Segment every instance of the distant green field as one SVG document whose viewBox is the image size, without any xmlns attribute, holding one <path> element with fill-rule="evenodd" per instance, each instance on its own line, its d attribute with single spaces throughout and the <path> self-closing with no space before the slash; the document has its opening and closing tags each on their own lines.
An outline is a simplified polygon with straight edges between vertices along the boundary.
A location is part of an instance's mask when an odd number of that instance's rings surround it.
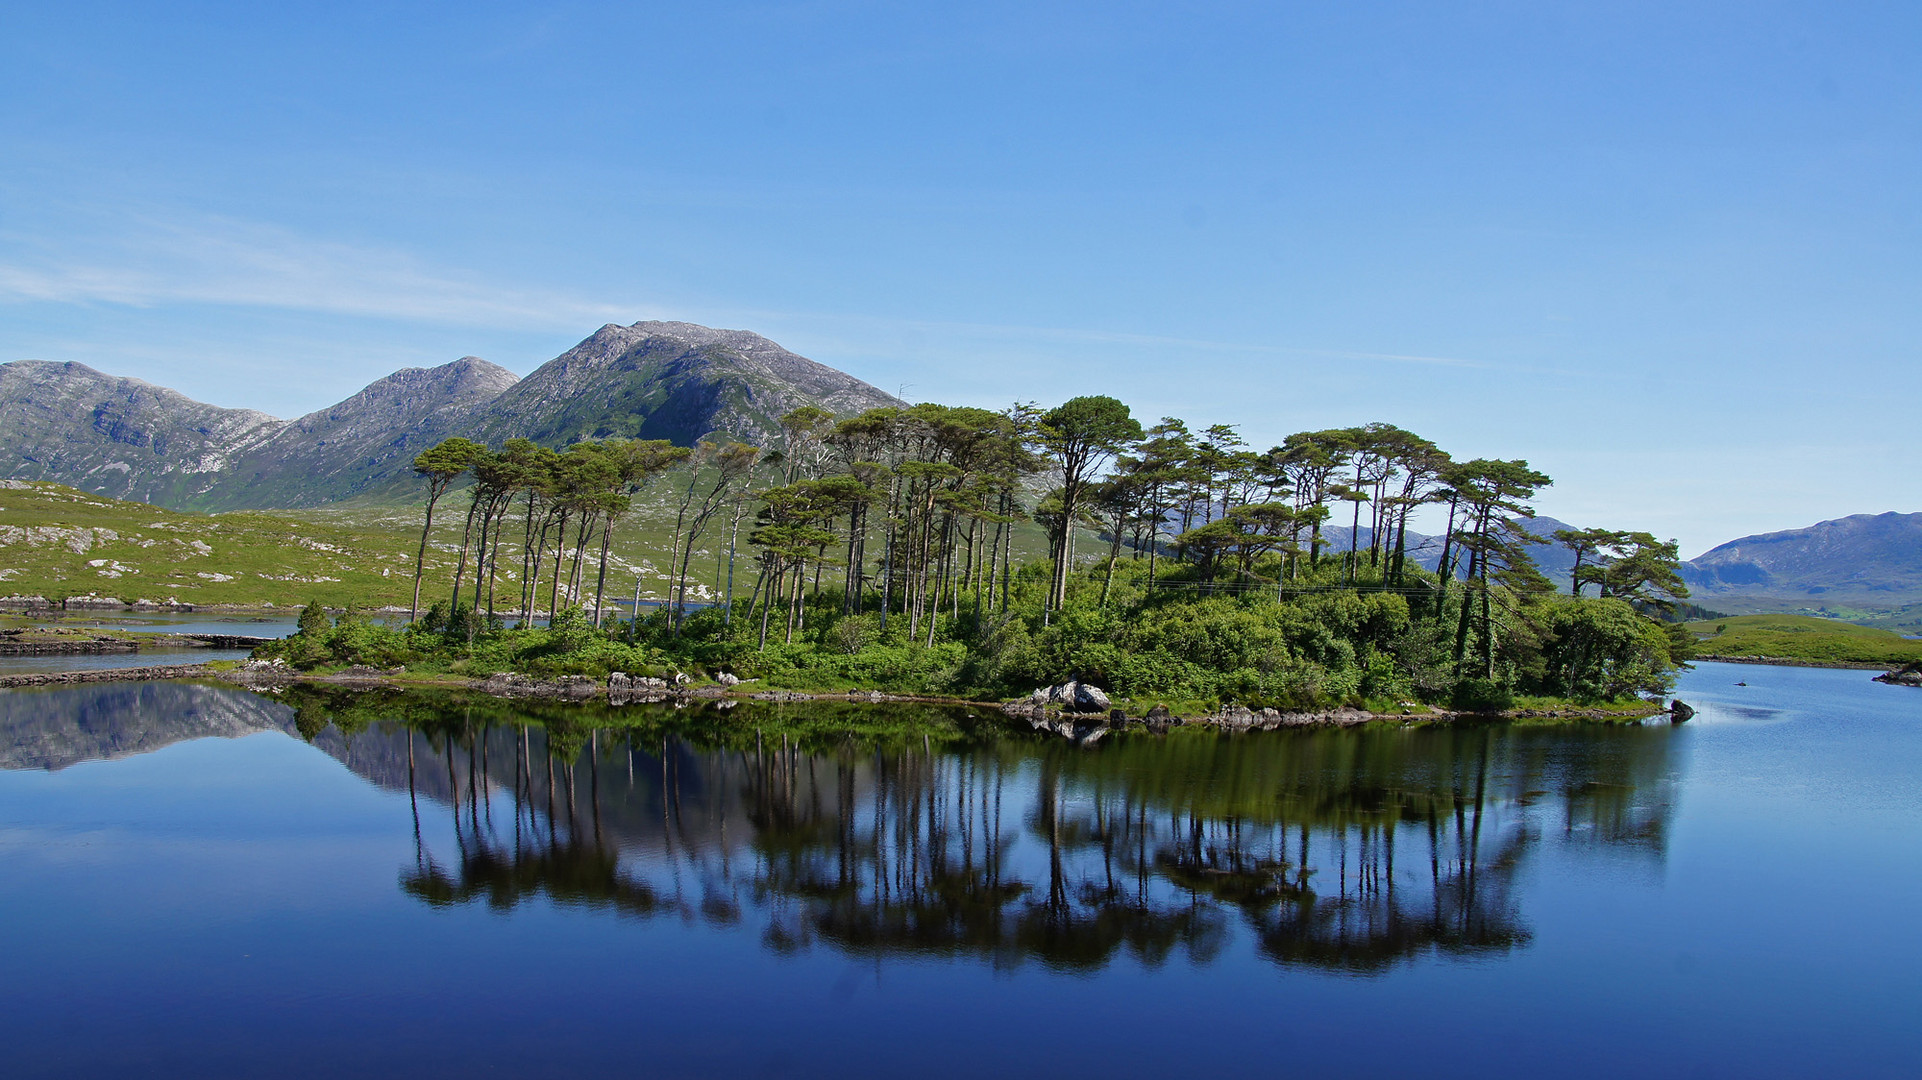
<svg viewBox="0 0 1922 1080">
<path fill-rule="evenodd" d="M 1705 654 L 1740 657 L 1753 656 L 1781 659 L 1896 665 L 1922 659 L 1922 641 L 1909 640 L 1891 631 L 1805 615 L 1764 614 L 1735 616 L 1686 624 L 1700 637 L 1699 650 Z"/>
</svg>

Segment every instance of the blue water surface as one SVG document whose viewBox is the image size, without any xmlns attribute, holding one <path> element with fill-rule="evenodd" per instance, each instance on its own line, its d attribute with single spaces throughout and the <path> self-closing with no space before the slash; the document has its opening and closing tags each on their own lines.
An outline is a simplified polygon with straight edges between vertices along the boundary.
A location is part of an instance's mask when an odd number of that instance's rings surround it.
<svg viewBox="0 0 1922 1080">
<path fill-rule="evenodd" d="M 278 699 L 210 685 L 120 684 L 0 693 L 0 1020 L 10 1076 L 734 1076 L 1340 1075 L 1345 1076 L 1916 1076 L 1922 1051 L 1922 691 L 1875 684 L 1863 672 L 1702 664 L 1677 689 L 1700 713 L 1687 725 L 1474 728 L 1120 737 L 1085 751 L 1003 727 L 995 717 L 928 714 L 934 733 L 831 735 L 833 719 L 773 710 L 573 721 L 547 714 Z"/>
</svg>

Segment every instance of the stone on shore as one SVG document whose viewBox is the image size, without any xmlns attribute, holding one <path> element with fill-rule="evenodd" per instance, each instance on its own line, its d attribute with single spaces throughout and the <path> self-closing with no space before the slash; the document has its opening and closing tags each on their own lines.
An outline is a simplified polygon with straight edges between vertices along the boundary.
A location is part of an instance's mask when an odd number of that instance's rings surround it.
<svg viewBox="0 0 1922 1080">
<path fill-rule="evenodd" d="M 1915 687 L 1922 687 L 1922 662 L 1912 662 L 1896 670 L 1876 676 L 1875 680 L 1891 685 L 1899 685 Z"/>
</svg>

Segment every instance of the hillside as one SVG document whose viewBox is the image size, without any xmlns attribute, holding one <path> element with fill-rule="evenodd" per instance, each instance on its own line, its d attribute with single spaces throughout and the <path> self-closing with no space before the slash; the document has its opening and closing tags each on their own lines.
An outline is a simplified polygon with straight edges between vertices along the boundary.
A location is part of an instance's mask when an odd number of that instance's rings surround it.
<svg viewBox="0 0 1922 1080">
<path fill-rule="evenodd" d="M 778 417 L 801 405 L 814 404 L 844 416 L 903 402 L 849 375 L 794 354 L 762 336 L 745 331 L 717 330 L 682 322 L 641 322 L 627 327 L 608 325 L 499 396 L 456 433 L 494 445 L 517 434 L 554 447 L 584 439 L 617 436 L 670 440 L 684 446 L 713 433 L 763 446 L 779 445 Z"/>
<path fill-rule="evenodd" d="M 412 480 L 411 461 L 419 452 L 472 421 L 472 414 L 520 381 L 512 372 L 474 356 L 432 369 L 405 369 L 375 382 L 341 403 L 284 424 L 253 451 L 238 454 L 197 508 L 279 507 L 283 508 L 315 506 L 356 497 L 397 476 Z"/>
<path fill-rule="evenodd" d="M 1793 598 L 1852 599 L 1886 603 L 1911 602 L 1922 598 L 1922 513 L 1860 514 L 1819 523 L 1806 528 L 1744 537 L 1719 546 L 1688 562 L 1684 576 L 1692 587 L 1707 597 L 1719 594 Z"/>
<path fill-rule="evenodd" d="M 228 467 L 237 456 L 253 452 L 285 425 L 262 412 L 214 407 L 138 379 L 107 375 L 81 364 L 22 360 L 0 365 L 0 430 L 7 432 L 0 472 L 16 480 L 52 480 L 111 497 L 172 506 L 192 506 L 229 476 Z"/>
<path fill-rule="evenodd" d="M 353 602 L 370 607 L 408 604 L 420 527 L 420 505 L 323 507 L 274 513 L 241 511 L 209 515 L 110 499 L 51 483 L 0 480 L 0 595 L 170 601 L 199 605 L 297 605 L 316 598 L 333 607 Z M 666 555 L 673 526 L 675 499 L 687 476 L 678 471 L 639 494 L 617 534 L 609 562 L 609 590 L 614 597 L 631 597 L 638 579 L 644 599 L 667 597 Z M 427 560 L 425 598 L 442 598 L 450 587 L 461 542 L 462 515 L 448 512 L 438 517 Z M 691 576 L 696 599 L 717 595 L 724 586 L 726 538 L 716 527 L 699 543 Z M 1014 548 L 1020 558 L 1038 558 L 1046 545 L 1038 527 L 1026 524 L 1015 533 Z M 500 596 L 518 597 L 518 558 L 502 559 Z M 737 564 L 737 586 L 743 593 L 753 585 L 753 553 L 744 543 Z"/>
<path fill-rule="evenodd" d="M 1840 619 L 1864 625 L 1912 633 L 1922 631 L 1922 513 L 1857 514 L 1804 528 L 1744 537 L 1716 547 L 1684 565 L 1682 574 L 1703 606 L 1733 613 L 1785 612 Z"/>
<path fill-rule="evenodd" d="M 1706 656 L 1733 657 L 1759 657 L 1837 663 L 1896 665 L 1922 659 L 1922 641 L 1910 640 L 1892 632 L 1830 619 L 1799 615 L 1765 614 L 1729 617 L 1688 623 L 1700 640 L 1700 652 Z"/>
<path fill-rule="evenodd" d="M 336 605 L 352 599 L 369 604 L 405 603 L 410 592 L 417 530 L 388 527 L 345 528 L 259 513 L 195 514 L 107 498 L 51 483 L 0 481 L 0 593 L 60 599 L 83 596 L 196 604 L 283 605 L 317 597 Z"/>
<path fill-rule="evenodd" d="M 758 334 L 669 322 L 642 322 L 626 327 L 608 325 L 521 381 L 505 369 L 472 356 L 432 369 L 406 369 L 377 381 L 344 401 L 294 420 L 211 406 L 136 379 L 106 375 L 80 364 L 22 360 L 0 365 L 0 426 L 12 436 L 0 453 L 0 474 L 12 479 L 59 482 L 101 495 L 184 510 L 280 509 L 317 506 L 363 497 L 386 501 L 412 497 L 412 456 L 443 437 L 461 435 L 495 444 L 519 435 L 553 446 L 614 435 L 669 439 L 685 446 L 710 435 L 770 446 L 779 434 L 778 417 L 800 405 L 815 404 L 844 416 L 901 402 L 864 382 L 786 350 Z"/>
</svg>

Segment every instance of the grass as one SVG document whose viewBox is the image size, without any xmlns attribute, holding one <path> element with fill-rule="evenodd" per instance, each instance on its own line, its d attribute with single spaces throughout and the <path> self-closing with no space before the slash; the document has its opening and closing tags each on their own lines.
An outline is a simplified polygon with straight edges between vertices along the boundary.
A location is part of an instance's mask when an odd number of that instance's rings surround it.
<svg viewBox="0 0 1922 1080">
<path fill-rule="evenodd" d="M 1922 641 L 1909 640 L 1892 631 L 1808 615 L 1773 614 L 1736 616 L 1687 624 L 1700 638 L 1699 652 L 1706 656 L 1747 657 L 1839 663 L 1897 665 L 1922 659 Z"/>
<path fill-rule="evenodd" d="M 420 534 L 421 507 L 359 500 L 306 510 L 209 514 L 172 511 L 43 482 L 14 483 L 0 488 L 0 595 L 42 596 L 55 601 L 78 597 L 249 607 L 301 605 L 314 598 L 330 606 L 408 606 Z M 678 498 L 686 483 L 672 474 L 635 498 L 634 509 L 616 530 L 608 567 L 608 600 L 631 597 L 638 579 L 644 600 L 669 598 L 667 568 Z M 456 490 L 439 507 L 426 563 L 422 608 L 449 593 L 462 540 L 466 497 Z M 727 522 L 724 515 L 703 535 L 691 564 L 691 599 L 708 600 L 726 587 Z M 514 521 L 502 550 L 497 594 L 503 610 L 519 604 L 518 521 Z M 743 518 L 735 571 L 736 594 L 745 595 L 754 585 L 754 551 L 745 541 L 753 520 Z M 1044 558 L 1046 542 L 1038 526 L 1026 522 L 1015 531 L 1016 560 Z M 1105 546 L 1084 538 L 1080 562 L 1105 553 Z"/>
<path fill-rule="evenodd" d="M 0 592 L 61 600 L 78 597 L 247 606 L 296 603 L 312 596 L 334 604 L 354 599 L 367 604 L 405 603 L 411 591 L 413 555 L 404 532 L 384 527 L 346 528 L 254 512 L 213 515 L 174 512 L 144 504 L 101 497 L 52 483 L 25 483 L 0 488 Z"/>
</svg>

